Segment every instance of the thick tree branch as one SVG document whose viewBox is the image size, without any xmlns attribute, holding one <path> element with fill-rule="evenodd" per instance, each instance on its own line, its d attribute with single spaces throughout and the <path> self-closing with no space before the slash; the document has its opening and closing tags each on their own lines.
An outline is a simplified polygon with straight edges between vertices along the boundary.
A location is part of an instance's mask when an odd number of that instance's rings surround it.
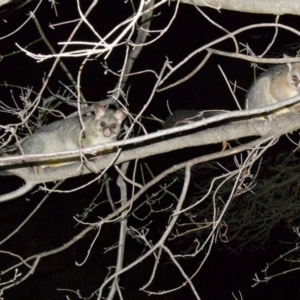
<svg viewBox="0 0 300 300">
<path fill-rule="evenodd" d="M 300 119 L 298 114 L 293 113 L 280 116 L 274 121 L 264 120 L 248 120 L 236 122 L 201 131 L 196 133 L 171 139 L 165 141 L 157 142 L 147 146 L 136 147 L 135 149 L 123 151 L 114 163 L 118 164 L 123 162 L 146 157 L 185 148 L 214 144 L 237 139 L 244 137 L 259 136 L 267 138 L 272 137 L 279 137 L 284 134 L 297 130 L 300 126 Z M 5 171 L 25 179 L 27 187 L 33 187 L 40 183 L 56 181 L 81 175 L 91 173 L 91 170 L 102 170 L 108 166 L 115 159 L 117 154 L 113 153 L 108 155 L 102 156 L 96 161 L 89 161 L 91 168 L 79 163 L 74 163 L 66 166 L 53 168 L 44 168 L 41 172 L 37 172 L 31 167 L 11 169 Z M 0 196 L 0 201 L 4 201 L 13 199 L 13 193 Z M 14 195 L 22 195 L 16 191 L 15 190 Z M 220 150 L 220 157 L 222 157 L 222 153 Z M 25 193 L 29 189 L 24 189 Z"/>
<path fill-rule="evenodd" d="M 297 0 L 267 0 L 269 1 L 261 0 L 250 0 L 248 1 L 240 0 L 181 0 L 179 1 L 186 4 L 191 4 L 199 6 L 208 7 L 215 9 L 219 11 L 222 9 L 244 12 L 252 13 L 267 14 L 281 15 L 286 14 L 300 15 L 300 2 Z"/>
</svg>

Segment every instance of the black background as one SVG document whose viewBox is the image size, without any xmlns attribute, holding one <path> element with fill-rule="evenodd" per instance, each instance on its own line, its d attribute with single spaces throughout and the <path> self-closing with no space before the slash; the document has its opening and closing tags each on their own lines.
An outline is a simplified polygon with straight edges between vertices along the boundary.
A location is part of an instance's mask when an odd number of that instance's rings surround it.
<svg viewBox="0 0 300 300">
<path fill-rule="evenodd" d="M 246 245 L 238 256 L 219 244 L 215 245 L 208 260 L 193 282 L 203 300 L 233 299 L 232 292 L 237 296 L 240 290 L 244 299 L 299 299 L 299 286 L 298 273 L 288 274 L 252 288 L 254 273 L 261 275 L 261 271 L 267 264 L 292 247 L 293 234 L 281 224 L 274 229 L 268 242 L 256 251 L 252 245 Z M 96 233 L 92 233 L 65 251 L 42 260 L 35 272 L 23 283 L 5 292 L 4 299 L 66 299 L 66 294 L 72 299 L 77 299 L 76 295 L 56 288 L 80 290 L 83 296 L 87 296 L 98 287 L 107 274 L 107 267 L 115 264 L 115 249 L 103 255 L 103 249 L 115 243 L 118 238 L 118 224 L 111 224 L 103 227 L 86 264 L 79 268 L 74 263 L 83 261 Z M 236 106 L 218 66 L 220 66 L 230 81 L 236 81 L 239 88 L 236 95 L 243 108 L 246 91 L 253 81 L 253 70 L 249 62 L 213 55 L 205 67 L 188 81 L 177 87 L 157 94 L 145 114 L 164 119 L 168 116 L 167 100 L 172 111 L 179 109 L 218 109 L 237 110 Z M 82 212 L 100 188 L 94 185 L 88 189 L 69 194 L 54 194 L 20 232 L 2 246 L 2 250 L 11 251 L 26 257 L 35 253 L 51 250 L 65 243 L 81 230 L 83 226 L 77 226 L 73 216 Z M 156 42 L 144 47 L 134 66 L 133 73 L 147 68 L 159 72 L 166 57 L 176 65 L 192 51 L 224 34 L 221 30 L 212 25 L 191 5 L 180 5 L 179 12 L 169 30 Z M 16 43 L 23 47 L 40 37 L 34 23 L 30 20 L 21 30 L 0 41 L 0 54 L 4 56 L 0 64 L 0 101 L 11 104 L 11 92 L 17 100 L 21 91 L 6 84 L 32 88 L 38 92 L 53 62 L 53 58 L 39 63 L 22 53 L 6 57 L 5 55 L 18 50 Z M 59 26 L 54 30 L 48 25 L 78 18 L 75 0 L 63 0 L 57 4 L 57 17 L 47 1 L 43 1 L 36 15 L 47 37 L 57 52 L 62 48 L 58 43 L 66 41 L 75 24 Z M 94 102 L 106 99 L 108 91 L 114 88 L 117 78 L 111 74 L 105 75 L 102 65 L 103 56 L 88 62 L 83 71 L 81 84 L 82 92 L 89 101 Z M 117 24 L 132 14 L 131 5 L 122 1 L 100 1 L 87 19 L 101 36 L 105 35 Z M 17 227 L 38 203 L 44 194 L 39 192 L 1 204 L 0 215 L 0 240 Z M 210 18 L 230 31 L 255 23 L 274 22 L 276 16 L 213 10 L 203 8 Z M 125 299 L 148 299 L 148 295 L 138 290 L 147 281 L 154 261 L 152 257 L 123 275 L 121 279 Z M 130 77 L 127 87 L 130 112 L 138 113 L 148 98 L 156 79 L 151 73 Z M 258 56 L 272 40 L 274 28 L 260 28 L 237 35 L 239 42 L 249 45 Z M 178 271 L 167 258 L 161 262 L 162 269 L 150 290 L 162 291 L 179 285 L 184 281 Z M 26 20 L 28 12 L 36 6 L 36 1 L 14 11 L 3 14 L 0 20 L 0 38 L 12 32 Z M 290 45 L 298 42 L 297 36 L 281 30 L 268 56 L 282 56 L 282 52 L 296 54 Z M 158 171 L 184 160 L 193 154 L 192 150 L 146 160 Z M 160 6 L 150 28 L 158 30 L 166 27 L 174 12 L 175 4 Z M 125 266 L 137 258 L 143 251 L 144 246 L 128 237 L 125 258 Z M 166 85 L 189 73 L 203 58 L 206 52 L 202 52 L 169 78 Z M 116 72 L 122 68 L 125 48 L 121 45 L 107 59 L 108 66 Z M 55 92 L 62 87 L 60 83 L 70 84 L 63 72 L 58 67 L 48 86 Z M 162 295 L 158 299 L 193 299 L 193 295 L 188 286 L 174 293 Z M 82 26 L 74 41 L 98 42 L 87 26 Z M 21 183 L 13 178 L 2 178 L 1 183 L 1 194 L 18 187 Z M 94 177 L 88 176 L 67 180 L 61 188 L 67 190 L 83 184 Z M 195 258 L 179 260 L 184 269 L 192 272 L 202 259 L 201 255 Z M 82 59 L 65 58 L 64 62 L 75 77 Z M 280 23 L 299 28 L 299 17 L 287 15 L 280 18 Z M 28 48 L 31 52 L 46 54 L 50 52 L 42 41 Z M 98 207 L 90 221 L 96 221 L 98 216 L 104 216 L 109 208 L 108 203 Z M 229 39 L 213 47 L 228 51 L 234 51 L 233 42 Z M 160 124 L 144 121 L 149 133 L 160 129 Z M 0 269 L 4 269 L 13 262 L 4 255 L 0 259 Z M 15 120 L 10 114 L 1 114 L 1 125 Z M 80 2 L 83 12 L 91 4 L 86 0 Z M 74 110 L 66 106 L 62 110 L 67 114 Z M 116 171 L 110 170 L 110 176 L 116 178 Z M 282 270 L 287 266 L 279 263 L 278 270 Z M 168 220 L 161 220 L 161 225 L 166 225 Z M 188 247 L 189 239 L 187 245 L 183 243 L 177 247 Z M 73 46 L 68 49 L 80 49 L 80 46 Z M 271 154 L 276 155 L 278 149 L 274 149 Z M 151 38 L 158 34 L 152 33 Z"/>
</svg>

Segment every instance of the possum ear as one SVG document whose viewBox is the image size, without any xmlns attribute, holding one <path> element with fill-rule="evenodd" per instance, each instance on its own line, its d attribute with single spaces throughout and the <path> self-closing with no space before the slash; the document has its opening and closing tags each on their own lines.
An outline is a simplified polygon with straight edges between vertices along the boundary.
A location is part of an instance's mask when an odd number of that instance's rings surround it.
<svg viewBox="0 0 300 300">
<path fill-rule="evenodd" d="M 115 116 L 119 123 L 121 123 L 127 116 L 127 111 L 126 113 L 125 109 L 122 108 L 117 110 L 116 109 Z"/>
<path fill-rule="evenodd" d="M 292 71 L 293 65 L 296 63 L 292 63 L 288 62 L 287 65 L 290 71 L 291 69 Z M 286 58 L 293 58 L 291 56 L 284 54 L 283 53 L 283 57 Z"/>
<path fill-rule="evenodd" d="M 96 105 L 93 105 L 93 109 L 97 119 L 101 117 L 105 114 L 105 110 L 106 111 L 104 106 L 98 104 L 94 104 Z"/>
</svg>

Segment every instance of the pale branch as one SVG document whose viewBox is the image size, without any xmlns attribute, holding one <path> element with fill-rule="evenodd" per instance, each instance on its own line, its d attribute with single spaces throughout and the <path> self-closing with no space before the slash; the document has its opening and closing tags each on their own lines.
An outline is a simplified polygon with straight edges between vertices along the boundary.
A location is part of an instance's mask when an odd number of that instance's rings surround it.
<svg viewBox="0 0 300 300">
<path fill-rule="evenodd" d="M 149 10 L 142 15 L 141 20 L 141 24 L 137 31 L 137 36 L 135 41 L 134 44 L 135 45 L 131 50 L 128 56 L 125 67 L 123 68 L 122 73 L 121 79 L 117 86 L 122 90 L 123 90 L 127 81 L 129 75 L 132 69 L 133 65 L 141 51 L 146 40 L 149 32 L 153 10 L 152 8 L 154 4 L 154 0 L 151 0 L 146 6 L 145 4 L 144 11 L 145 11 Z"/>
<path fill-rule="evenodd" d="M 292 113 L 280 116 L 275 121 L 263 120 L 252 120 L 236 122 L 205 130 L 192 134 L 175 138 L 165 141 L 157 142 L 147 146 L 136 147 L 135 149 L 123 151 L 117 159 L 114 153 L 108 155 L 102 156 L 95 161 L 89 161 L 90 165 L 96 170 L 102 170 L 110 164 L 112 160 L 116 158 L 116 165 L 123 162 L 133 160 L 137 158 L 142 158 L 189 147 L 193 147 L 218 143 L 233 140 L 244 137 L 256 136 L 260 136 L 266 139 L 272 137 L 279 137 L 284 134 L 294 131 L 300 127 L 300 120 L 297 114 Z M 33 187 L 40 183 L 62 180 L 68 178 L 76 177 L 80 175 L 91 173 L 91 168 L 78 162 L 66 166 L 51 168 L 46 168 L 41 172 L 36 172 L 32 167 L 24 167 L 17 169 L 5 170 L 9 173 L 20 177 L 24 179 L 27 187 Z M 9 193 L 1 196 L 0 201 L 5 201 L 13 199 L 13 194 Z M 226 156 L 227 151 L 220 151 L 217 156 L 210 154 L 211 159 L 214 159 Z M 234 149 L 240 149 L 237 147 Z"/>
<path fill-rule="evenodd" d="M 300 62 L 300 58 L 298 56 L 294 57 L 274 58 L 268 58 L 253 56 L 246 55 L 241 53 L 232 52 L 224 51 L 216 49 L 210 48 L 205 49 L 210 53 L 215 54 L 222 56 L 240 59 L 254 63 L 276 64 L 291 63 L 298 63 Z"/>
<path fill-rule="evenodd" d="M 168 175 L 179 170 L 183 168 L 188 164 L 194 165 L 209 161 L 210 160 L 216 159 L 220 157 L 220 152 L 216 152 L 209 155 L 205 155 L 176 165 L 164 171 L 149 182 L 145 184 L 143 188 L 136 193 L 136 195 L 121 208 L 116 209 L 109 217 L 108 220 L 106 217 L 103 221 L 105 222 L 118 215 L 125 209 L 126 209 L 131 205 L 133 201 L 135 201 L 145 192 L 151 187 Z M 226 150 L 222 152 L 222 157 L 224 157 L 236 154 L 246 150 L 250 148 L 256 147 L 258 144 L 262 144 L 267 139 L 263 138 L 258 139 L 240 146 L 234 147 L 236 148 Z M 6 199 L 7 201 L 12 199 Z M 10 195 L 7 194 L 3 196 Z M 0 201 L 1 203 L 1 198 Z M 97 226 L 99 225 L 94 225 Z"/>
<path fill-rule="evenodd" d="M 259 24 L 249 25 L 238 29 L 232 32 L 214 40 L 200 47 L 192 52 L 176 65 L 171 67 L 170 70 L 164 78 L 159 82 L 161 87 L 165 81 L 176 71 L 184 65 L 196 55 L 206 50 L 211 48 L 211 47 L 231 38 L 236 35 L 249 30 L 257 28 L 274 27 L 284 29 L 290 32 L 295 34 L 296 36 L 300 36 L 300 32 L 292 27 L 283 24 L 275 23 L 261 23 Z M 249 56 L 249 60 L 254 62 L 258 58 L 253 55 Z M 289 62 L 299 61 L 299 58 L 292 58 Z M 163 87 L 157 90 L 162 91 L 169 87 Z M 239 53 L 240 49 L 236 49 L 234 53 Z M 263 62 L 265 59 L 260 60 Z M 283 62 L 282 60 L 277 62 Z M 271 60 L 268 61 L 271 62 Z"/>
<path fill-rule="evenodd" d="M 255 13 L 264 14 L 269 14 L 280 15 L 287 14 L 300 15 L 300 2 L 297 0 L 267 0 L 269 1 L 261 0 L 251 0 L 247 1 L 239 0 L 180 0 L 182 3 L 195 5 L 199 6 L 208 7 L 215 9 L 219 11 L 223 9 L 227 10 L 231 10 L 241 12 Z M 174 0 L 172 1 L 178 1 Z"/>
<path fill-rule="evenodd" d="M 127 217 L 128 213 L 127 211 L 123 211 L 122 215 L 122 219 L 120 223 L 119 235 L 118 248 L 117 260 L 115 270 L 115 272 L 117 272 L 122 269 L 122 268 L 124 264 L 124 257 L 126 241 L 127 229 L 128 219 Z M 128 200 L 127 187 L 125 182 L 122 176 L 119 174 L 117 181 L 117 185 L 119 186 L 121 194 L 121 203 L 125 205 Z M 113 299 L 117 289 L 118 289 L 119 283 L 119 277 L 117 276 L 111 286 L 109 294 L 106 299 L 108 300 L 112 300 Z M 122 164 L 121 171 L 124 175 L 127 173 L 129 162 L 125 162 L 127 163 Z"/>
<path fill-rule="evenodd" d="M 238 111 L 233 111 L 216 115 L 215 116 L 182 126 L 156 132 L 142 136 L 125 140 L 89 147 L 83 149 L 60 152 L 41 154 L 20 155 L 10 156 L 4 156 L 0 157 L 0 168 L 5 166 L 19 164 L 17 163 L 47 161 L 62 159 L 77 158 L 73 160 L 78 160 L 78 157 L 87 154 L 93 155 L 98 152 L 105 151 L 117 147 L 122 147 L 128 145 L 135 145 L 142 142 L 147 141 L 176 133 L 181 133 L 188 130 L 199 128 L 199 131 L 204 129 L 199 127 L 227 120 L 233 121 L 237 119 L 240 120 L 252 116 L 260 115 L 268 113 L 280 108 L 298 103 L 300 100 L 300 95 L 269 105 L 255 109 Z M 298 129 L 296 119 L 293 124 L 290 124 L 285 132 L 280 131 L 274 136 L 279 136 L 285 133 L 291 132 Z M 257 123 L 257 131 L 251 131 L 249 135 L 247 134 L 242 136 L 249 136 L 253 135 L 260 136 L 268 135 L 268 132 L 259 132 L 260 123 Z M 295 120 L 292 117 L 294 113 L 286 115 L 291 116 L 291 120 Z M 229 140 L 233 139 L 229 137 L 222 140 L 223 141 Z M 281 119 L 281 115 L 277 120 Z M 236 139 L 237 137 L 232 138 Z"/>
<path fill-rule="evenodd" d="M 119 24 L 112 29 L 107 35 L 102 38 L 93 28 L 86 18 L 97 3 L 97 1 L 95 0 L 94 1 L 83 16 L 83 14 L 79 8 L 78 10 L 81 15 L 81 19 L 70 36 L 67 42 L 62 42 L 58 45 L 63 45 L 63 49 L 57 54 L 49 54 L 45 55 L 39 54 L 35 54 L 31 52 L 24 49 L 17 44 L 16 45 L 21 49 L 29 56 L 35 59 L 39 62 L 43 61 L 50 58 L 56 58 L 65 57 L 88 57 L 94 55 L 100 56 L 101 55 L 105 55 L 104 57 L 105 61 L 111 53 L 112 49 L 120 43 L 124 42 L 124 39 L 128 39 L 128 35 L 132 35 L 133 31 L 138 21 L 142 15 L 149 13 L 149 11 L 144 12 L 145 4 L 149 1 L 141 0 L 138 7 L 138 8 L 134 14 L 129 18 Z M 91 30 L 91 32 L 95 34 L 99 41 L 95 42 L 72 42 L 74 34 L 82 24 L 83 21 Z M 74 45 L 79 45 L 77 44 L 83 45 L 84 44 L 88 46 L 94 46 L 94 49 L 88 49 L 78 50 L 66 52 L 65 50 L 67 46 Z M 122 26 L 123 28 L 116 38 L 114 38 L 112 42 L 107 42 Z"/>
</svg>

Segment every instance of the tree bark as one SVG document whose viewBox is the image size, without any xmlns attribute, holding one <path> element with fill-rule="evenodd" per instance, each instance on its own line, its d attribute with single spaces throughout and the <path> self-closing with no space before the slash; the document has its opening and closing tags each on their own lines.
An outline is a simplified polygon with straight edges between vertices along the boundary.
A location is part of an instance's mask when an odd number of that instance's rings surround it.
<svg viewBox="0 0 300 300">
<path fill-rule="evenodd" d="M 300 1 L 296 0 L 236 0 L 180 0 L 180 2 L 188 4 L 196 4 L 197 6 L 208 7 L 214 8 L 219 10 L 223 9 L 236 11 L 243 12 L 254 13 L 267 14 L 282 15 L 287 14 L 300 15 Z"/>
</svg>

